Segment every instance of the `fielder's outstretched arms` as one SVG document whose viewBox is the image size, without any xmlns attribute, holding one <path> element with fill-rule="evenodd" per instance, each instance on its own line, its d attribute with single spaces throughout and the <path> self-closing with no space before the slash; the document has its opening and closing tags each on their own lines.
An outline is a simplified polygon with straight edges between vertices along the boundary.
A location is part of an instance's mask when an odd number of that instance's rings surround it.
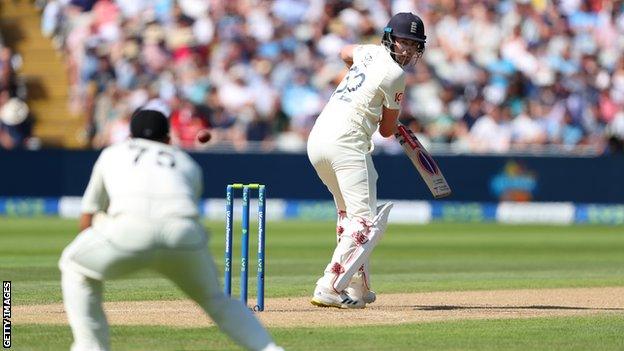
<svg viewBox="0 0 624 351">
<path fill-rule="evenodd" d="M 361 308 L 375 300 L 375 294 L 370 290 L 369 273 L 369 256 L 383 235 L 392 204 L 386 204 L 377 209 L 377 195 L 376 182 L 378 176 L 372 161 L 372 134 L 378 129 L 382 136 L 391 138 L 397 131 L 397 120 L 405 87 L 404 67 L 415 63 L 424 51 L 426 38 L 422 20 L 412 13 L 400 13 L 392 17 L 384 31 L 381 45 L 351 45 L 344 48 L 340 55 L 349 69 L 318 118 L 308 139 L 307 151 L 310 160 L 320 178 L 332 194 L 339 214 L 337 225 L 338 244 L 322 277 L 317 281 L 312 303 L 321 307 Z"/>
<path fill-rule="evenodd" d="M 59 265 L 62 272 L 62 284 L 63 298 L 74 340 L 71 350 L 109 350 L 109 332 L 105 314 L 102 307 L 103 282 L 143 268 L 149 268 L 159 272 L 172 281 L 202 308 L 229 337 L 248 350 L 281 350 L 249 310 L 239 302 L 226 297 L 219 286 L 216 267 L 207 249 L 207 235 L 199 222 L 197 203 L 202 192 L 202 171 L 189 155 L 177 148 L 168 145 L 169 122 L 166 116 L 157 111 L 143 110 L 134 114 L 131 120 L 131 139 L 105 149 L 97 160 L 82 201 L 81 233 L 63 252 Z"/>
</svg>

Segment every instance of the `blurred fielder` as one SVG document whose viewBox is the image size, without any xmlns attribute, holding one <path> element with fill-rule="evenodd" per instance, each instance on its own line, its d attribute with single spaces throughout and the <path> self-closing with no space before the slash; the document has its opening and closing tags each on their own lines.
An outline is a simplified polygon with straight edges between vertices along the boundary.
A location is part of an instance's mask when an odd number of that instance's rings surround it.
<svg viewBox="0 0 624 351">
<path fill-rule="evenodd" d="M 323 276 L 316 283 L 312 304 L 323 307 L 360 308 L 375 301 L 376 296 L 370 289 L 368 263 L 371 252 L 383 235 L 392 203 L 388 203 L 377 208 L 376 180 L 378 176 L 371 158 L 373 147 L 371 138 L 377 127 L 382 137 L 392 137 L 397 131 L 398 115 L 405 88 L 404 67 L 414 64 L 423 54 L 425 46 L 424 24 L 418 16 L 410 13 L 399 13 L 392 17 L 384 31 L 381 45 L 348 45 L 341 50 L 341 57 L 349 69 L 318 118 L 309 136 L 307 149 L 309 158 L 319 177 L 332 193 L 338 212 L 337 230 L 338 242 L 330 263 L 326 267 Z"/>
<path fill-rule="evenodd" d="M 169 124 L 164 114 L 154 110 L 141 110 L 131 118 L 131 139 L 107 148 L 101 154 L 95 165 L 82 201 L 81 233 L 64 251 L 59 263 L 62 274 L 62 287 L 64 303 L 74 339 L 71 350 L 109 350 L 109 331 L 102 305 L 103 281 L 144 268 L 154 269 L 175 283 L 209 315 L 221 329 L 237 343 L 249 350 L 283 350 L 274 344 L 269 335 L 246 306 L 225 296 L 219 285 L 215 265 L 207 250 L 207 235 L 199 222 L 197 203 L 202 192 L 202 173 L 200 168 L 185 152 L 169 145 Z"/>
</svg>

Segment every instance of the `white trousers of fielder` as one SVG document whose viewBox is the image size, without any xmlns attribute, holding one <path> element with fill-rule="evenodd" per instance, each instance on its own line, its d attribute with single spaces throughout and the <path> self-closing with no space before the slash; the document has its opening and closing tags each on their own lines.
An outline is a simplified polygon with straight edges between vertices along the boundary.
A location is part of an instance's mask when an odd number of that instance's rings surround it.
<svg viewBox="0 0 624 351">
<path fill-rule="evenodd" d="M 274 346 L 269 335 L 245 305 L 224 295 L 219 285 L 216 267 L 207 249 L 207 237 L 202 227 L 197 221 L 191 219 L 141 220 L 121 216 L 103 220 L 82 232 L 75 239 L 64 251 L 59 263 L 62 274 L 62 287 L 64 304 L 74 338 L 71 351 L 94 350 L 109 350 L 109 328 L 102 305 L 103 282 L 143 268 L 150 268 L 160 273 L 172 281 L 204 310 L 227 335 L 240 345 L 249 350 L 261 350 Z"/>
</svg>

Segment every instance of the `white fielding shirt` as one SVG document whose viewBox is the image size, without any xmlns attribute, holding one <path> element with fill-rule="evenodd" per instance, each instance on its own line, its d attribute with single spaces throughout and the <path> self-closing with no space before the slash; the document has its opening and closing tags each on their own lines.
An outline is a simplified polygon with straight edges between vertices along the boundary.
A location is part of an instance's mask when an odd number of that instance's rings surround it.
<svg viewBox="0 0 624 351">
<path fill-rule="evenodd" d="M 376 129 L 381 118 L 383 105 L 389 109 L 400 110 L 400 103 L 404 93 L 405 85 L 405 77 L 403 69 L 394 61 L 385 47 L 380 45 L 359 45 L 354 48 L 353 63 L 347 75 L 343 78 L 319 117 L 320 118 L 340 118 L 347 116 L 360 124 L 364 129 L 366 135 L 370 138 Z"/>
<path fill-rule="evenodd" d="M 163 219 L 170 217 L 196 218 L 199 214 L 197 204 L 202 192 L 202 170 L 186 152 L 170 145 L 144 139 L 130 139 L 104 149 L 94 166 L 89 183 L 82 199 L 81 209 L 83 213 L 107 212 L 108 216 L 127 215 L 151 219 Z"/>
</svg>

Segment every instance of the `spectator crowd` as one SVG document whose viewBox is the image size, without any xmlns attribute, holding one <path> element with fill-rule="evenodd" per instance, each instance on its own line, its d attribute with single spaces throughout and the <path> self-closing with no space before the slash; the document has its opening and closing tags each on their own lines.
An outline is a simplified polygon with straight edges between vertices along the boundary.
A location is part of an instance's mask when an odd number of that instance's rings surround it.
<svg viewBox="0 0 624 351">
<path fill-rule="evenodd" d="M 229 145 L 240 150 L 251 147 L 269 150 L 304 151 L 308 131 L 340 79 L 344 66 L 338 56 L 342 45 L 353 43 L 379 43 L 383 28 L 393 13 L 410 11 L 419 15 L 425 22 L 427 46 L 423 59 L 409 72 L 401 120 L 417 132 L 425 144 L 444 144 L 460 152 L 507 152 L 511 150 L 529 150 L 542 146 L 573 150 L 583 146 L 609 152 L 621 151 L 624 126 L 624 1 L 590 0 L 478 0 L 350 0 L 228 0 L 42 0 L 42 30 L 65 54 L 69 68 L 72 109 L 87 113 L 93 147 L 100 148 L 128 137 L 128 120 L 134 110 L 146 105 L 163 110 L 171 116 L 173 142 L 188 149 L 198 147 L 194 138 L 199 129 L 210 128 L 214 135 L 210 145 Z M 393 141 L 377 139 L 377 149 L 393 152 L 398 149 Z"/>
<path fill-rule="evenodd" d="M 7 149 L 13 149 L 25 147 L 32 132 L 32 118 L 28 106 L 24 100 L 26 92 L 24 86 L 18 78 L 16 71 L 21 65 L 21 61 L 20 56 L 15 54 L 10 48 L 5 45 L 2 37 L 0 34 L 0 150 Z"/>
</svg>

